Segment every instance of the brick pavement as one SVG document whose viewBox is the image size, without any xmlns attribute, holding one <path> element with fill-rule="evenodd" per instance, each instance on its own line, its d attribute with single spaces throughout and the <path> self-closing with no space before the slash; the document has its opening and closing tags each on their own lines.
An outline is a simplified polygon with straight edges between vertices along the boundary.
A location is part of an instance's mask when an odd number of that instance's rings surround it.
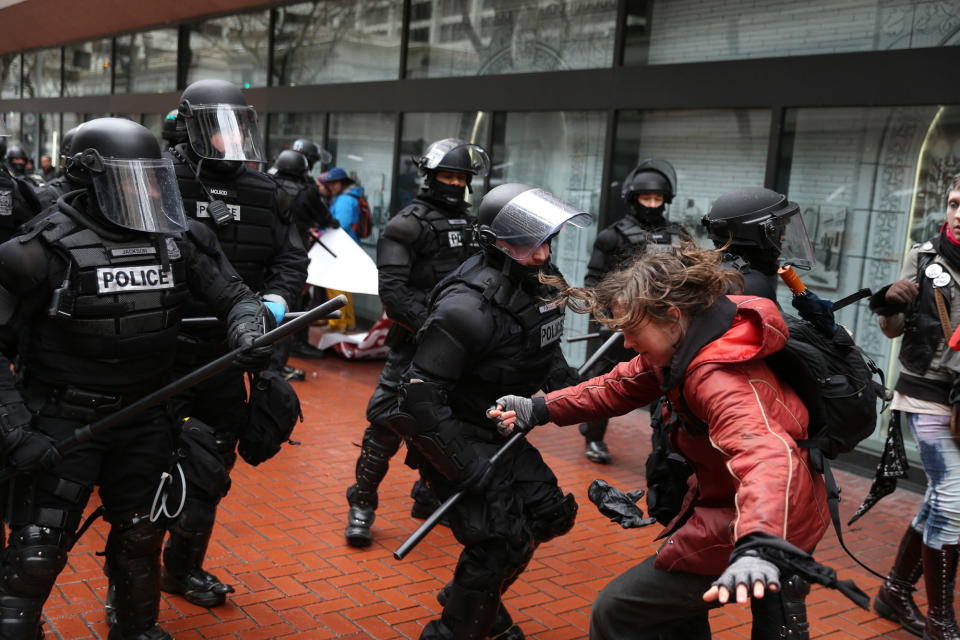
<svg viewBox="0 0 960 640">
<path fill-rule="evenodd" d="M 238 589 L 225 606 L 207 611 L 164 593 L 160 622 L 179 640 L 218 639 L 416 639 L 424 623 L 440 613 L 434 594 L 450 579 L 459 547 L 448 530 L 440 526 L 401 563 L 392 559 L 392 552 L 420 522 L 410 519 L 408 493 L 416 475 L 396 459 L 382 489 L 373 546 L 361 551 L 344 544 L 345 488 L 350 484 L 363 427 L 365 407 L 382 362 L 347 362 L 331 356 L 323 360 L 294 362 L 309 372 L 307 381 L 296 383 L 307 419 L 293 435 L 302 444 L 285 447 L 277 457 L 255 469 L 238 461 L 232 492 L 224 500 L 206 566 Z M 582 438 L 575 428 L 540 427 L 531 436 L 568 491 L 574 492 L 581 507 L 576 527 L 567 535 L 543 546 L 504 600 L 529 639 L 541 640 L 587 638 L 590 605 L 599 589 L 616 575 L 655 550 L 658 526 L 628 532 L 606 521 L 586 499 L 586 488 L 596 476 L 626 490 L 642 486 L 642 464 L 650 444 L 646 413 L 636 412 L 614 421 L 607 436 L 615 464 L 596 466 L 582 456 Z M 45 609 L 48 637 L 76 640 L 107 638 L 103 607 L 106 582 L 101 569 L 106 527 L 101 520 L 78 543 Z M 835 639 L 912 638 L 895 625 L 856 607 L 836 592 L 815 586 L 808 600 L 813 637 Z M 901 490 L 881 503 L 856 526 L 845 530 L 846 541 L 869 564 L 885 572 L 904 526 L 919 504 L 919 495 Z M 880 581 L 853 565 L 829 530 L 816 556 L 873 595 Z M 749 638 L 749 607 L 730 605 L 712 613 L 714 638 Z M 847 518 L 869 487 L 869 481 L 840 471 L 837 478 L 844 490 L 843 516 Z"/>
</svg>

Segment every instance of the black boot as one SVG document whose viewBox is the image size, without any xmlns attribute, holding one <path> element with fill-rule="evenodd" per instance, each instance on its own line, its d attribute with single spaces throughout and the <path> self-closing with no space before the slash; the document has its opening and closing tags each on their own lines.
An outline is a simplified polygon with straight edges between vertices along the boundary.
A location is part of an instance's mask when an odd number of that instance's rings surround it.
<svg viewBox="0 0 960 640">
<path fill-rule="evenodd" d="M 939 550 L 923 545 L 922 549 L 923 571 L 929 606 L 927 620 L 923 636 L 924 640 L 960 640 L 960 634 L 953 608 L 953 594 L 960 548 L 956 545 L 946 545 Z"/>
<path fill-rule="evenodd" d="M 347 500 L 350 506 L 345 536 L 349 546 L 365 547 L 372 543 L 372 533 L 371 529 L 375 516 L 374 512 L 378 505 L 377 489 L 387 473 L 390 459 L 399 446 L 399 439 L 391 434 L 386 435 L 390 442 L 379 443 L 374 427 L 369 427 L 365 433 L 361 448 L 361 452 L 356 464 L 356 483 L 347 489 Z"/>
<path fill-rule="evenodd" d="M 923 636 L 926 620 L 913 599 L 915 585 L 923 573 L 922 548 L 922 535 L 909 525 L 900 543 L 894 566 L 879 590 L 873 604 L 874 609 L 881 617 L 900 623 L 908 633 L 918 636 Z"/>
<path fill-rule="evenodd" d="M 202 569 L 202 564 L 206 554 L 212 531 L 198 531 L 188 532 L 173 527 L 163 553 L 163 568 L 161 586 L 163 591 L 183 596 L 189 602 L 198 606 L 210 608 L 224 604 L 227 594 L 236 591 L 231 585 L 224 584 L 214 575 Z"/>
</svg>

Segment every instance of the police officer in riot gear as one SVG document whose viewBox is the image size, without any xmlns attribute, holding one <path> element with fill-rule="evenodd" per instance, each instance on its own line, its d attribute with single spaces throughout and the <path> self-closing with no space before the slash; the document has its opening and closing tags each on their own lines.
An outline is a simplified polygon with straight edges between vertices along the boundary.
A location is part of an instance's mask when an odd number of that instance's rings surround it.
<svg viewBox="0 0 960 640">
<path fill-rule="evenodd" d="M 328 164 L 332 161 L 332 157 L 330 153 L 314 142 L 308 139 L 296 139 L 291 146 L 291 150 L 301 154 L 307 159 L 307 171 L 312 172 L 318 160 L 321 164 Z"/>
<path fill-rule="evenodd" d="M 9 170 L 5 164 L 6 140 L 11 135 L 0 117 L 0 153 L 4 154 L 4 159 L 0 159 L 0 242 L 6 241 L 13 235 L 19 226 L 41 211 L 41 206 L 29 184 Z"/>
<path fill-rule="evenodd" d="M 289 210 L 304 247 L 310 247 L 314 242 L 315 229 L 337 228 L 340 224 L 332 215 L 321 197 L 317 184 L 309 174 L 309 158 L 302 153 L 294 150 L 284 150 L 278 156 L 268 173 L 273 176 L 279 186 L 286 194 L 290 202 Z M 276 365 L 286 375 L 303 375 L 302 371 L 284 365 L 290 352 L 299 357 L 316 358 L 323 357 L 323 351 L 311 345 L 308 338 L 309 328 L 290 339 L 294 342 L 284 341 L 276 350 Z M 297 300 L 297 310 L 304 308 L 309 301 L 309 294 L 305 291 Z M 314 148 L 310 150 L 319 157 L 318 146 L 310 143 Z M 297 140 L 302 143 L 310 141 Z"/>
<path fill-rule="evenodd" d="M 593 287 L 609 272 L 616 269 L 636 255 L 652 252 L 668 251 L 692 240 L 690 234 L 682 225 L 668 221 L 665 217 L 665 207 L 672 202 L 677 190 L 676 169 L 667 161 L 658 157 L 642 160 L 627 176 L 622 186 L 622 197 L 630 209 L 627 215 L 598 233 L 584 280 L 585 287 Z M 586 442 L 586 457 L 593 462 L 605 464 L 610 461 L 610 453 L 604 439 L 608 420 L 597 420 L 579 425 Z M 635 354 L 619 345 L 610 349 L 585 375 L 588 379 L 608 371 L 618 362 L 630 360 Z"/>
<path fill-rule="evenodd" d="M 157 141 L 147 129 L 126 119 L 103 118 L 86 123 L 74 136 L 75 153 L 68 159 L 67 177 L 74 189 L 56 206 L 25 225 L 22 234 L 0 245 L 0 350 L 19 361 L 18 375 L 0 369 L 0 442 L 9 461 L 22 473 L 14 481 L 8 513 L 11 537 L 0 561 L 0 637 L 12 640 L 35 640 L 40 632 L 41 609 L 67 559 L 90 494 L 97 484 L 109 527 L 105 558 L 114 588 L 115 619 L 109 640 L 163 640 L 171 637 L 158 626 L 160 553 L 165 528 L 151 516 L 151 505 L 162 476 L 170 470 L 173 449 L 172 418 L 164 406 L 157 406 L 60 454 L 52 445 L 73 435 L 78 428 L 123 408 L 170 380 L 179 322 L 191 293 L 207 301 L 218 316 L 227 320 L 230 345 L 245 345 L 263 333 L 271 314 L 225 261 L 211 232 L 185 218 L 171 161 L 162 159 Z M 244 363 L 262 368 L 270 352 L 260 349 Z"/>
<path fill-rule="evenodd" d="M 491 468 L 489 458 L 506 440 L 486 412 L 502 395 L 556 388 L 578 379 L 561 354 L 563 308 L 548 301 L 556 295 L 555 287 L 539 282 L 540 272 L 559 278 L 559 272 L 550 262 L 550 240 L 566 223 L 582 227 L 593 219 L 543 190 L 520 184 L 503 184 L 491 190 L 481 201 L 478 218 L 478 239 L 483 248 L 444 279 L 432 293 L 429 309 L 401 391 L 401 409 L 407 413 L 392 423 L 404 434 L 409 450 L 408 463 L 416 464 L 441 499 L 461 489 L 467 492 L 449 512 L 453 534 L 464 547 L 451 583 L 441 592 L 442 617 L 425 625 L 422 640 L 470 640 L 491 637 L 519 640 L 524 637 L 501 603 L 502 594 L 515 582 L 531 558 L 537 546 L 570 530 L 578 508 L 572 494 L 563 494 L 554 475 L 535 447 L 523 439 Z"/>
<path fill-rule="evenodd" d="M 701 222 L 716 247 L 725 249 L 724 262 L 731 268 L 738 269 L 744 277 L 744 293 L 761 296 L 776 301 L 777 271 L 780 264 L 787 262 L 796 268 L 809 269 L 812 265 L 812 252 L 803 223 L 799 205 L 776 192 L 762 187 L 750 187 L 727 192 L 718 198 Z"/>
<path fill-rule="evenodd" d="M 173 160 L 186 214 L 204 223 L 216 235 L 225 255 L 247 286 L 260 295 L 279 323 L 286 311 L 298 300 L 306 280 L 307 256 L 295 227 L 290 220 L 286 196 L 271 177 L 247 166 L 246 161 L 264 161 L 256 110 L 248 106 L 241 90 L 230 82 L 210 79 L 194 82 L 183 91 L 177 113 L 188 139 L 167 151 Z M 184 596 L 191 603 L 206 607 L 219 606 L 233 589 L 201 568 L 214 525 L 217 506 L 230 485 L 208 495 L 189 495 L 179 518 L 173 523 L 163 556 L 163 590 Z M 231 370 L 207 380 L 174 401 L 178 415 L 211 430 L 226 469 L 231 470 L 236 459 L 236 443 L 247 422 L 243 373 Z M 224 353 L 224 329 L 213 327 L 181 332 L 178 354 L 179 366 L 187 370 Z M 193 299 L 188 307 L 191 316 L 210 316 L 203 303 Z"/>
<path fill-rule="evenodd" d="M 473 221 L 465 197 L 474 176 L 485 176 L 489 168 L 489 158 L 482 147 L 454 138 L 448 138 L 431 143 L 416 163 L 424 179 L 424 185 L 418 197 L 389 221 L 379 239 L 377 255 L 380 298 L 392 323 L 386 341 L 391 351 L 367 408 L 368 427 L 365 432 L 356 468 L 356 482 L 346 492 L 350 507 L 345 535 L 349 545 L 360 547 L 369 545 L 373 539 L 371 529 L 378 503 L 377 489 L 387 473 L 390 458 L 398 451 L 401 439 L 388 425 L 388 421 L 397 411 L 397 392 L 404 372 L 415 350 L 415 336 L 426 318 L 428 296 L 435 285 L 478 249 L 471 239 L 469 228 Z M 423 482 L 418 482 L 411 491 L 414 502 L 412 516 L 422 518 L 429 516 L 439 503 Z"/>
</svg>

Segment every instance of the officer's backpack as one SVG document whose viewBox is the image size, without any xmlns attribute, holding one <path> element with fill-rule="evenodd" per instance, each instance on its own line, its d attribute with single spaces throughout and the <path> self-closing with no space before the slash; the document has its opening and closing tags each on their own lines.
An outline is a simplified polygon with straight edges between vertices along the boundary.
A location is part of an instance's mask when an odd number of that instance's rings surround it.
<svg viewBox="0 0 960 640">
<path fill-rule="evenodd" d="M 802 447 L 819 449 L 827 458 L 834 459 L 840 454 L 848 452 L 875 431 L 877 418 L 877 400 L 883 397 L 885 390 L 883 372 L 863 351 L 843 327 L 839 327 L 831 339 L 808 321 L 783 313 L 789 332 L 789 338 L 784 348 L 765 359 L 779 378 L 790 385 L 804 403 L 810 416 L 807 440 L 797 442 Z"/>
<path fill-rule="evenodd" d="M 361 195 L 353 193 L 347 193 L 358 201 L 358 221 L 352 227 L 356 234 L 357 238 L 361 239 L 369 237 L 372 231 L 373 223 L 369 204 L 365 197 Z"/>
</svg>

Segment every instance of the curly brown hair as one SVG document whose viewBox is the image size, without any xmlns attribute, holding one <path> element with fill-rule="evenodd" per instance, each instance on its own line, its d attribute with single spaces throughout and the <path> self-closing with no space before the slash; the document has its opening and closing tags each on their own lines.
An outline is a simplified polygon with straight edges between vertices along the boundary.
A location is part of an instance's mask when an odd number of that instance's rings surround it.
<svg viewBox="0 0 960 640">
<path fill-rule="evenodd" d="M 721 251 L 700 249 L 691 244 L 676 251 L 643 255 L 630 265 L 609 274 L 593 288 L 569 287 L 546 276 L 544 280 L 561 290 L 558 301 L 577 313 L 588 313 L 605 326 L 617 329 L 628 329 L 638 326 L 647 318 L 659 323 L 674 321 L 671 310 L 676 308 L 684 317 L 691 318 L 705 311 L 721 296 L 743 291 L 743 277 L 738 270 L 723 268 Z"/>
</svg>

